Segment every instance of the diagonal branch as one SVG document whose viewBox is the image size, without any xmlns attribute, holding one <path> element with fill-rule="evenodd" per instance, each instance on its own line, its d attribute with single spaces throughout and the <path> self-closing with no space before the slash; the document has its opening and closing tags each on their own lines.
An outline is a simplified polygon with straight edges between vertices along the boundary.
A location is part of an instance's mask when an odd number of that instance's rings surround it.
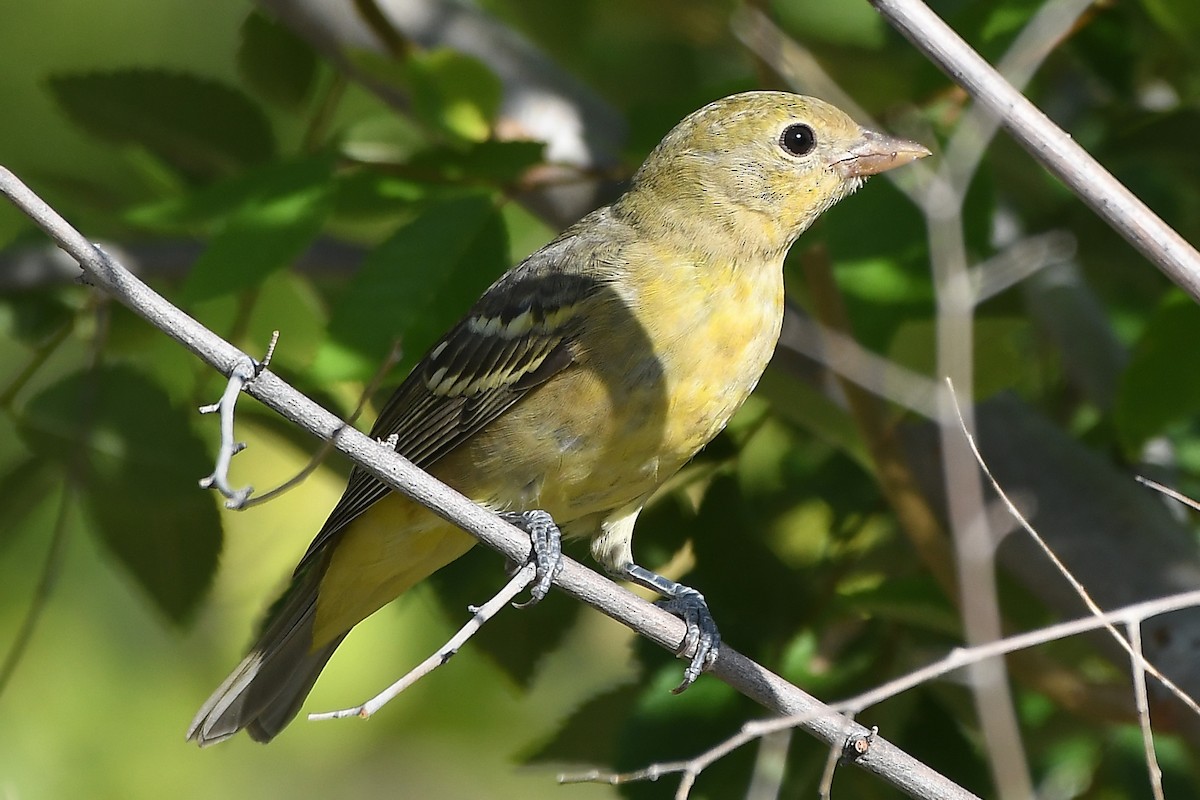
<svg viewBox="0 0 1200 800">
<path fill-rule="evenodd" d="M 526 534 L 414 466 L 407 459 L 346 424 L 266 369 L 245 389 L 250 395 L 309 433 L 332 441 L 340 451 L 394 489 L 424 505 L 511 560 L 523 564 L 529 556 L 530 542 Z M 0 191 L 80 264 L 89 279 L 226 376 L 246 355 L 178 309 L 90 242 L 8 170 L 0 166 Z M 730 647 L 724 647 L 710 673 L 742 694 L 778 714 L 806 716 L 805 730 L 828 743 L 842 743 L 847 736 L 866 736 L 868 731 Z M 559 588 L 674 653 L 686 635 L 683 621 L 566 557 L 563 568 L 553 581 Z M 867 754 L 854 762 L 912 797 L 966 800 L 975 796 L 882 738 L 876 738 Z"/>
<path fill-rule="evenodd" d="M 882 16 L 951 78 L 969 92 L 979 104 L 992 112 L 1018 143 L 1025 148 L 1114 229 L 1194 299 L 1200 300 L 1200 253 L 1169 226 L 991 66 L 920 0 L 870 0 Z"/>
</svg>

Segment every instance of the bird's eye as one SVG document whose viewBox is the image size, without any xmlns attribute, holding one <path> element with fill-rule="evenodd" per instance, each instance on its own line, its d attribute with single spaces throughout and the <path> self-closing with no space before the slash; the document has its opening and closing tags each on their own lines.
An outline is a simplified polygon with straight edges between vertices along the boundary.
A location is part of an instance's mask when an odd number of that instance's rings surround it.
<svg viewBox="0 0 1200 800">
<path fill-rule="evenodd" d="M 803 124 L 794 124 L 787 127 L 782 133 L 780 139 L 780 144 L 783 149 L 794 156 L 804 156 L 812 151 L 816 143 L 815 133 L 810 126 Z"/>
</svg>

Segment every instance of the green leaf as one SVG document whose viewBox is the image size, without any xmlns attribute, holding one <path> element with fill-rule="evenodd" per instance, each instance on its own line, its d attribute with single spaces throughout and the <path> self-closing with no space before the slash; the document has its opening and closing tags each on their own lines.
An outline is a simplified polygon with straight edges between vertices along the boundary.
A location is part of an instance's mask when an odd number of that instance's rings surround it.
<svg viewBox="0 0 1200 800">
<path fill-rule="evenodd" d="M 251 88 L 266 99 L 290 110 L 301 110 L 313 93 L 318 71 L 318 58 L 308 44 L 274 20 L 257 11 L 252 11 L 243 23 L 237 57 L 239 73 Z"/>
<path fill-rule="evenodd" d="M 259 284 L 268 274 L 288 266 L 307 248 L 320 232 L 330 207 L 332 159 L 327 155 L 272 166 L 258 176 L 257 193 L 229 218 L 193 266 L 184 287 L 184 296 L 191 301 L 209 299 Z"/>
<path fill-rule="evenodd" d="M 1147 439 L 1162 432 L 1167 426 L 1197 412 L 1200 408 L 1200 374 L 1186 362 L 1190 344 L 1200 340 L 1200 307 L 1180 292 L 1174 292 L 1152 316 L 1134 350 L 1131 361 L 1123 376 L 1118 390 L 1114 419 L 1122 444 L 1132 452 L 1136 452 Z"/>
<path fill-rule="evenodd" d="M 79 476 L 84 503 L 105 546 L 169 618 L 180 623 L 193 611 L 213 577 L 221 544 L 221 525 L 212 494 L 199 489 L 196 481 L 211 470 L 212 462 L 202 441 L 188 428 L 188 412 L 172 406 L 162 389 L 128 366 L 112 366 L 71 375 L 45 389 L 27 404 L 18 431 L 36 455 L 59 462 L 68 473 Z"/>
<path fill-rule="evenodd" d="M 47 468 L 46 462 L 37 459 L 29 458 L 20 461 L 0 478 L 0 497 L 3 503 L 3 512 L 0 516 L 0 550 L 22 530 L 22 524 L 33 511 L 50 497 L 60 480 L 55 471 Z"/>
<path fill-rule="evenodd" d="M 259 108 L 240 91 L 210 79 L 179 73 L 143 70 L 126 70 L 103 73 L 52 76 L 49 80 L 50 91 L 68 116 L 89 134 L 114 144 L 142 146 L 193 180 L 206 179 L 233 172 L 267 160 L 276 152 L 273 134 L 267 120 Z"/>
<path fill-rule="evenodd" d="M 769 7 L 785 29 L 803 34 L 805 41 L 815 40 L 878 50 L 884 44 L 887 27 L 882 18 L 866 4 L 850 3 L 833 4 L 823 0 L 773 0 Z"/>
<path fill-rule="evenodd" d="M 980 400 L 1029 381 L 1030 366 L 1035 355 L 1031 326 L 1027 319 L 1013 317 L 981 317 L 976 319 L 973 328 L 974 397 Z M 889 359 L 923 375 L 931 376 L 937 373 L 936 321 L 931 319 L 915 319 L 900 326 L 888 349 Z"/>
<path fill-rule="evenodd" d="M 347 54 L 354 66 L 372 79 L 409 93 L 413 115 L 428 128 L 442 135 L 452 143 L 464 144 L 484 141 L 491 136 L 491 125 L 500 106 L 503 90 L 501 82 L 489 68 L 477 59 L 451 49 L 436 49 L 422 52 L 412 51 L 403 62 L 368 51 L 354 51 Z"/>
<path fill-rule="evenodd" d="M 1142 0 L 1142 4 L 1148 14 L 1159 26 L 1162 30 L 1176 39 L 1179 44 L 1193 51 L 1197 50 L 1200 37 L 1200 5 L 1192 0 Z"/>
<path fill-rule="evenodd" d="M 471 146 L 467 149 L 457 149 L 445 148 L 423 152 L 411 159 L 408 166 L 419 175 L 423 171 L 429 171 L 443 180 L 486 183 L 502 186 L 516 182 L 531 168 L 541 163 L 544 149 L 543 143 L 530 141 L 499 141 L 487 140 Z"/>
<path fill-rule="evenodd" d="M 492 121 L 498 111 L 502 97 L 502 84 L 490 69 L 477 59 L 449 49 L 437 49 L 431 51 L 414 53 L 408 61 L 414 111 L 426 121 L 452 138 L 468 142 L 480 142 L 490 137 Z"/>
<path fill-rule="evenodd" d="M 317 380 L 363 379 L 373 374 L 397 336 L 402 337 L 406 365 L 412 365 L 456 319 L 462 316 L 482 292 L 508 265 L 506 232 L 501 219 L 490 198 L 484 195 L 472 195 L 433 203 L 370 254 L 332 313 L 328 340 L 318 353 L 313 369 Z"/>
</svg>

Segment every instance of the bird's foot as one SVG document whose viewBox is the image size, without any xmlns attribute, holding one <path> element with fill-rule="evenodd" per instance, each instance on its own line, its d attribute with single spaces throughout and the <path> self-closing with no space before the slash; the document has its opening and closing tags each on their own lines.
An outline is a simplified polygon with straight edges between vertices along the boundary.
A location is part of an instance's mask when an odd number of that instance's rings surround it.
<svg viewBox="0 0 1200 800">
<path fill-rule="evenodd" d="M 529 559 L 536 567 L 535 578 L 530 590 L 530 599 L 522 603 L 515 603 L 513 607 L 522 608 L 534 605 L 542 600 L 548 594 L 554 578 L 561 572 L 563 565 L 560 530 L 548 512 L 536 509 L 522 512 L 510 512 L 499 515 L 504 519 L 530 535 L 531 547 Z"/>
<path fill-rule="evenodd" d="M 662 595 L 663 599 L 656 604 L 682 619 L 686 626 L 685 635 L 677 650 L 678 655 L 692 654 L 681 683 L 672 691 L 677 694 L 683 692 L 692 685 L 702 672 L 708 669 L 716 662 L 720 647 L 720 634 L 703 595 L 697 590 L 664 577 L 631 562 L 623 570 L 625 577 Z"/>
</svg>

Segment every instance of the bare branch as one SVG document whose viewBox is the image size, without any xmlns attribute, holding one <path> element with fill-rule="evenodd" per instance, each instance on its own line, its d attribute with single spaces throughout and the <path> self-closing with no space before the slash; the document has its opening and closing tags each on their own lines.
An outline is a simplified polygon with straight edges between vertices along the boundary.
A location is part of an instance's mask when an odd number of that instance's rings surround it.
<svg viewBox="0 0 1200 800">
<path fill-rule="evenodd" d="M 199 481 L 201 488 L 216 488 L 226 499 L 226 508 L 233 510 L 241 509 L 254 489 L 248 485 L 235 491 L 228 483 L 228 471 L 233 456 L 245 449 L 245 443 L 236 441 L 234 434 L 234 414 L 237 400 L 241 392 L 269 363 L 278 339 L 278 330 L 272 337 L 264 361 L 258 362 L 248 356 L 236 363 L 229 374 L 226 387 L 219 402 L 199 407 L 200 414 L 219 412 L 221 437 L 214 471 Z"/>
<path fill-rule="evenodd" d="M 973 303 L 977 305 L 1013 286 L 1046 267 L 1066 261 L 1073 257 L 1076 249 L 1076 239 L 1066 232 L 1052 231 L 1015 241 L 1002 251 L 971 268 L 969 276 L 973 289 Z"/>
<path fill-rule="evenodd" d="M 334 447 L 331 441 L 325 440 L 302 469 L 283 483 L 254 497 L 247 497 L 237 510 L 243 510 L 271 501 L 303 483 L 324 461 L 333 452 Z M 351 415 L 345 421 L 346 426 L 353 426 L 371 398 L 389 372 L 402 358 L 402 347 L 398 338 L 393 343 L 385 360 L 363 389 L 359 401 Z"/>
<path fill-rule="evenodd" d="M 338 449 L 389 486 L 424 505 L 516 563 L 527 562 L 531 543 L 528 535 L 412 465 L 406 458 L 352 428 L 265 369 L 246 389 L 247 393 L 309 433 L 333 441 Z M 88 277 L 138 314 L 227 376 L 247 356 L 182 312 L 93 245 L 8 170 L 0 166 L 0 191 L 80 263 Z M 709 672 L 741 693 L 779 715 L 808 715 L 805 730 L 831 744 L 864 729 L 840 716 L 819 701 L 726 645 Z M 570 596 L 585 602 L 674 654 L 685 636 L 685 622 L 566 557 L 563 568 L 553 582 Z M 975 796 L 885 740 L 878 738 L 868 754 L 856 763 L 910 796 L 961 799 Z"/>
<path fill-rule="evenodd" d="M 920 0 L 870 0 L 877 10 L 897 29 L 941 69 L 995 115 L 1014 138 L 1128 242 L 1196 300 L 1200 300 L 1200 254 L 1040 110 L 1007 81 Z"/>
<path fill-rule="evenodd" d="M 1144 476 L 1139 475 L 1134 477 L 1138 482 L 1151 488 L 1195 510 L 1200 511 L 1200 503 L 1193 499 L 1173 489 Z"/>
<path fill-rule="evenodd" d="M 1132 651 L 1131 658 L 1131 666 L 1139 724 L 1142 736 L 1145 757 L 1154 800 L 1165 800 L 1162 784 L 1162 772 L 1157 760 L 1154 744 L 1150 715 L 1146 678 L 1146 660 L 1142 651 L 1140 622 L 1130 622 L 1126 626 Z"/>
<path fill-rule="evenodd" d="M 382 692 L 359 706 L 335 711 L 309 714 L 308 719 L 313 721 L 353 717 L 368 718 L 409 687 L 450 660 L 470 638 L 532 582 L 536 573 L 536 564 L 526 563 L 492 599 L 480 607 L 470 607 L 473 616 L 457 633 L 424 661 Z"/>
<path fill-rule="evenodd" d="M 990 470 L 979 451 L 974 436 L 968 431 L 952 385 L 949 394 L 954 403 L 954 407 L 959 416 L 960 429 L 978 465 L 1008 510 L 1030 536 L 1059 572 L 1068 582 L 1093 615 L 1098 618 L 1104 617 L 1104 612 L 1085 588 L 1050 547 L 1007 495 Z M 1154 666 L 1145 660 L 1139 652 L 1135 652 L 1128 639 L 1110 622 L 1103 626 L 1132 659 L 1138 659 L 1143 669 L 1153 675 L 1173 694 L 1200 717 L 1200 705 L 1186 692 Z"/>
</svg>

